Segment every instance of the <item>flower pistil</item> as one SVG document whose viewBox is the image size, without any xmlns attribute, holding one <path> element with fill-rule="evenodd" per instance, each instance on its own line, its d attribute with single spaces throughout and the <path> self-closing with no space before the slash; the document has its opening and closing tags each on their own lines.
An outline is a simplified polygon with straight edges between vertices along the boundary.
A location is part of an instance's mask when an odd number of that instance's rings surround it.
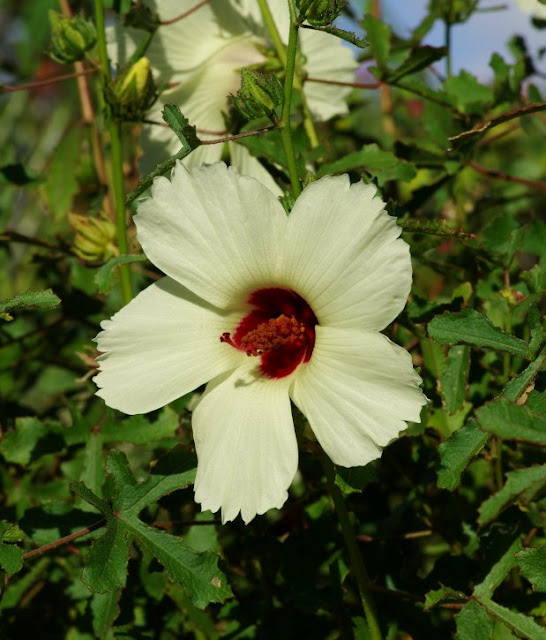
<svg viewBox="0 0 546 640">
<path fill-rule="evenodd" d="M 294 291 L 280 288 L 259 289 L 250 295 L 249 302 L 254 308 L 241 321 L 232 338 L 230 333 L 223 333 L 219 340 L 245 352 L 248 356 L 261 356 L 260 370 L 262 374 L 270 378 L 281 378 L 291 373 L 301 362 L 308 362 L 311 357 L 315 341 L 315 327 L 318 323 L 315 315 L 308 303 Z"/>
</svg>

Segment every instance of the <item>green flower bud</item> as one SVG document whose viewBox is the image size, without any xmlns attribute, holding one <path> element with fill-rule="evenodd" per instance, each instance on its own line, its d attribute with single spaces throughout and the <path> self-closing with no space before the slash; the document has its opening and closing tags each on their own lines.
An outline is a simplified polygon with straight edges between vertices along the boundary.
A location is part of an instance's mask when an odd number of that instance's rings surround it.
<svg viewBox="0 0 546 640">
<path fill-rule="evenodd" d="M 92 264 L 98 264 L 106 262 L 111 258 L 120 254 L 115 243 L 115 236 L 116 232 L 115 225 L 106 215 L 101 213 L 99 217 L 92 217 L 84 215 L 71 213 L 69 216 L 69 222 L 75 234 L 73 244 L 74 253 L 81 259 Z"/>
<path fill-rule="evenodd" d="M 306 7 L 303 12 L 305 18 L 312 26 L 327 26 L 331 24 L 341 11 L 344 5 L 344 0 L 312 0 L 310 3 L 306 2 Z"/>
<path fill-rule="evenodd" d="M 113 115 L 122 120 L 141 120 L 144 114 L 154 102 L 156 97 L 156 92 L 148 58 L 142 57 L 135 63 L 117 77 L 108 96 Z"/>
<path fill-rule="evenodd" d="M 275 108 L 281 104 L 283 100 L 283 86 L 275 74 L 269 73 L 262 73 L 246 69 L 242 69 L 241 74 L 241 87 L 239 91 L 236 95 L 231 95 L 231 98 L 238 111 L 247 119 L 253 119 L 271 115 Z"/>
<path fill-rule="evenodd" d="M 96 31 L 93 23 L 79 16 L 70 17 L 66 17 L 61 14 L 51 10 L 49 12 L 49 19 L 51 27 L 51 40 L 49 54 L 54 60 L 60 63 L 69 63 L 83 59 L 85 53 L 95 45 L 96 41 Z"/>
</svg>

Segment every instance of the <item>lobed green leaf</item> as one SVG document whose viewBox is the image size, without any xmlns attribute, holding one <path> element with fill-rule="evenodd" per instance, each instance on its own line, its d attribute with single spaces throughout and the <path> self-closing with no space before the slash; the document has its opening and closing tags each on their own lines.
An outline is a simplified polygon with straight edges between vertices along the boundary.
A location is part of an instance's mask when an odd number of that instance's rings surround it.
<svg viewBox="0 0 546 640">
<path fill-rule="evenodd" d="M 546 629 L 538 625 L 533 618 L 511 610 L 505 607 L 500 605 L 486 597 L 479 598 L 480 604 L 484 607 L 493 618 L 503 623 L 511 629 L 520 637 L 526 638 L 530 640 L 546 640 Z"/>
<path fill-rule="evenodd" d="M 538 592 L 546 593 L 546 547 L 525 549 L 517 553 L 516 560 L 522 574 L 532 585 L 534 590 Z"/>
<path fill-rule="evenodd" d="M 115 269 L 120 265 L 136 262 L 143 262 L 147 261 L 147 257 L 142 254 L 124 254 L 111 259 L 102 266 L 95 274 L 94 279 L 97 288 L 100 293 L 107 293 L 110 291 L 114 284 Z"/>
<path fill-rule="evenodd" d="M 461 475 L 468 465 L 471 459 L 476 456 L 487 442 L 490 437 L 480 429 L 476 420 L 472 419 L 465 425 L 459 429 L 448 439 L 441 443 L 438 450 L 440 457 L 440 468 L 438 471 L 438 487 L 452 491 L 456 489 L 460 482 Z"/>
<path fill-rule="evenodd" d="M 436 317 L 429 323 L 427 328 L 430 336 L 441 344 L 451 344 L 462 343 L 483 348 L 488 348 L 503 351 L 522 356 L 526 356 L 528 351 L 526 343 L 522 340 L 494 326 L 486 316 L 472 309 L 465 309 L 457 313 L 446 313 Z"/>
<path fill-rule="evenodd" d="M 28 291 L 17 295 L 7 300 L 0 301 L 0 319 L 9 321 L 12 320 L 11 312 L 20 310 L 33 309 L 46 309 L 53 308 L 59 305 L 61 301 L 59 297 L 53 293 L 51 289 L 39 291 Z"/>
<path fill-rule="evenodd" d="M 475 587 L 472 595 L 477 598 L 486 597 L 491 597 L 496 589 L 503 581 L 507 575 L 516 564 L 516 554 L 522 549 L 522 545 L 519 536 L 511 543 L 501 556 L 490 569 L 484 580 Z"/>
<path fill-rule="evenodd" d="M 495 519 L 499 514 L 503 510 L 516 501 L 520 501 L 523 504 L 527 504 L 532 501 L 537 494 L 546 486 L 546 465 L 538 465 L 532 467 L 521 469 L 507 473 L 507 481 L 502 489 L 483 502 L 479 508 L 478 524 L 483 525 Z"/>
<path fill-rule="evenodd" d="M 546 416 L 532 413 L 527 407 L 511 403 L 505 398 L 500 398 L 479 408 L 476 413 L 477 418 L 482 428 L 505 439 L 520 440 L 546 446 Z"/>
</svg>

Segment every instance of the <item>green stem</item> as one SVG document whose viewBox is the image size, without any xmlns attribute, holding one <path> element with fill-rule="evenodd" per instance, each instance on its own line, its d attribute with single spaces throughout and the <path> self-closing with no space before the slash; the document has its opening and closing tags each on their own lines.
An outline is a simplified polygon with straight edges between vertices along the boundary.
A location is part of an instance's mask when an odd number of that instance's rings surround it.
<svg viewBox="0 0 546 640">
<path fill-rule="evenodd" d="M 297 198 L 301 192 L 301 187 L 298 175 L 295 155 L 293 146 L 291 126 L 290 125 L 291 105 L 297 48 L 298 28 L 296 24 L 296 18 L 295 9 L 292 0 L 289 0 L 290 17 L 289 36 L 286 58 L 284 92 L 284 100 L 281 121 L 281 137 L 286 157 L 288 170 L 291 184 L 294 195 Z"/>
<path fill-rule="evenodd" d="M 114 121 L 106 108 L 105 115 L 107 120 L 110 137 L 111 153 L 111 187 L 113 195 L 118 246 L 121 254 L 128 254 L 127 224 L 124 193 L 123 160 L 121 137 L 121 123 Z M 97 31 L 97 43 L 101 66 L 101 72 L 103 87 L 112 81 L 106 45 L 103 0 L 95 0 L 94 2 Z M 126 263 L 119 265 L 120 281 L 123 303 L 127 304 L 132 298 L 132 287 L 129 267 Z"/>
<path fill-rule="evenodd" d="M 365 566 L 361 555 L 342 492 L 335 482 L 335 471 L 331 461 L 324 457 L 323 464 L 325 469 L 328 486 L 337 514 L 349 556 L 351 569 L 357 582 L 371 640 L 382 640 L 382 636 L 372 597 L 368 587 L 369 580 Z"/>
<path fill-rule="evenodd" d="M 258 2 L 264 22 L 271 38 L 280 61 L 286 69 L 287 63 L 287 53 L 286 48 L 281 38 L 269 8 L 266 0 L 258 0 Z M 312 148 L 316 148 L 319 144 L 318 138 L 310 112 L 302 90 L 302 103 L 304 119 L 304 126 Z M 297 28 L 295 12 L 291 4 L 290 8 L 291 14 L 291 21 L 295 22 Z M 298 88 L 301 88 L 301 82 L 298 82 Z"/>
<path fill-rule="evenodd" d="M 284 66 L 286 66 L 287 56 L 285 46 L 281 38 L 274 20 L 266 0 L 258 0 L 258 4 L 266 27 L 272 40 L 279 59 Z M 278 2 L 280 0 L 274 0 Z"/>
<path fill-rule="evenodd" d="M 129 254 L 127 232 L 127 223 L 125 203 L 125 196 L 124 181 L 122 163 L 121 123 L 111 120 L 109 128 L 110 132 L 112 171 L 112 185 L 114 196 L 117 239 L 120 254 Z M 120 264 L 119 267 L 121 291 L 124 304 L 130 302 L 132 298 L 132 287 L 129 264 Z"/>
</svg>

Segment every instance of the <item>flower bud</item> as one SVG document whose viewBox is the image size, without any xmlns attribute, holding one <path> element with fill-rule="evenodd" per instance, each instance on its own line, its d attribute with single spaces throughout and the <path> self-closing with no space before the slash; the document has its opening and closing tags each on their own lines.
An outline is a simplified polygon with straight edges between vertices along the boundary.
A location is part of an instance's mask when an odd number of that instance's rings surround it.
<svg viewBox="0 0 546 640">
<path fill-rule="evenodd" d="M 75 234 L 73 244 L 74 253 L 81 259 L 92 264 L 103 263 L 120 254 L 114 241 L 116 231 L 114 223 L 105 215 L 101 213 L 99 217 L 92 217 L 84 215 L 71 213 L 69 216 L 69 222 Z"/>
<path fill-rule="evenodd" d="M 339 14 L 344 4 L 344 0 L 312 0 L 305 10 L 304 15 L 305 19 L 313 26 L 329 26 Z"/>
<path fill-rule="evenodd" d="M 143 115 L 154 102 L 156 95 L 155 86 L 148 58 L 142 57 L 116 78 L 113 84 L 112 89 L 108 97 L 114 117 L 124 120 L 141 120 Z"/>
<path fill-rule="evenodd" d="M 271 115 L 275 108 L 281 104 L 283 100 L 283 86 L 275 74 L 271 73 L 262 73 L 246 69 L 242 69 L 241 74 L 241 88 L 237 94 L 231 96 L 232 101 L 237 109 L 245 118 L 250 119 L 258 118 Z"/>
<path fill-rule="evenodd" d="M 51 10 L 49 12 L 49 19 L 51 27 L 51 40 L 49 54 L 54 60 L 60 63 L 69 63 L 83 59 L 85 53 L 95 45 L 96 39 L 96 31 L 93 23 L 79 16 L 70 17 L 66 17 L 61 14 Z"/>
</svg>

